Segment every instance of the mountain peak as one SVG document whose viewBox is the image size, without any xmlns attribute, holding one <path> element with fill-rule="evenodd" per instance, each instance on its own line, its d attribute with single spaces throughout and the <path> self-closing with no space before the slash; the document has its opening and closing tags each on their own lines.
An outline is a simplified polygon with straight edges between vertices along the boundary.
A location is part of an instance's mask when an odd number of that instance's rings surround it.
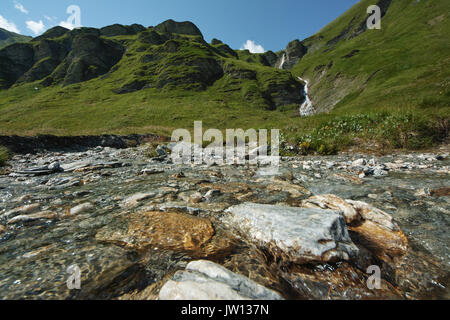
<svg viewBox="0 0 450 320">
<path fill-rule="evenodd" d="M 201 32 L 197 26 L 193 23 L 189 21 L 179 22 L 169 19 L 155 27 L 156 30 L 165 33 L 174 33 L 183 34 L 187 35 L 200 36 L 203 38 L 203 36 Z"/>
</svg>

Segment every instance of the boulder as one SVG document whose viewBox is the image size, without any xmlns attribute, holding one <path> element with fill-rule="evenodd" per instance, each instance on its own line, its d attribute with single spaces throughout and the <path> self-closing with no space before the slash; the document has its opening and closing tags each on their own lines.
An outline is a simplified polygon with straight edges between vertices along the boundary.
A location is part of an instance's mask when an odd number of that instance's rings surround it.
<svg viewBox="0 0 450 320">
<path fill-rule="evenodd" d="M 126 219 L 129 228 L 117 230 L 112 230 L 108 227 L 101 229 L 96 236 L 96 240 L 115 243 L 134 249 L 143 249 L 150 248 L 185 252 L 192 253 L 202 250 L 202 247 L 211 240 L 215 233 L 213 226 L 209 220 L 174 212 L 140 212 L 129 215 Z"/>
<path fill-rule="evenodd" d="M 225 223 L 236 229 L 240 234 L 248 236 L 252 241 L 265 246 L 275 245 L 288 259 L 295 263 L 320 262 L 333 262 L 341 260 L 349 260 L 358 254 L 358 249 L 350 238 L 344 217 L 339 211 L 305 208 L 299 208 L 248 203 L 230 207 L 226 212 L 230 215 L 223 217 Z"/>
<path fill-rule="evenodd" d="M 200 260 L 192 262 L 187 265 L 186 270 L 177 272 L 172 279 L 165 284 L 161 289 L 159 295 L 159 300 L 282 300 L 283 298 L 277 293 L 258 284 L 244 276 L 236 274 L 221 266 L 212 262 Z"/>
</svg>

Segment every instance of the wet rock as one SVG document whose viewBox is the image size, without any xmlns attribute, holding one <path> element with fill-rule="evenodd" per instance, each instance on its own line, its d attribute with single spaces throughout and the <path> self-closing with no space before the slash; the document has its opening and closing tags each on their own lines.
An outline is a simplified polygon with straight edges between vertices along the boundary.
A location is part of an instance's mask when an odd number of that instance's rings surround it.
<svg viewBox="0 0 450 320">
<path fill-rule="evenodd" d="M 88 202 L 76 206 L 70 209 L 69 214 L 72 215 L 76 215 L 90 211 L 94 209 L 94 205 Z"/>
<path fill-rule="evenodd" d="M 62 169 L 59 162 L 54 162 L 49 165 L 48 166 L 48 170 L 50 170 L 54 172 L 58 172 L 62 171 Z"/>
<path fill-rule="evenodd" d="M 312 208 L 329 209 L 333 210 L 340 211 L 344 214 L 347 225 L 356 221 L 359 221 L 361 217 L 358 212 L 354 209 L 352 205 L 340 198 L 334 195 L 318 195 L 310 198 L 302 202 L 301 206 L 307 208 Z"/>
<path fill-rule="evenodd" d="M 9 225 L 14 224 L 21 223 L 30 222 L 43 219 L 50 219 L 48 220 L 56 219 L 58 218 L 58 214 L 51 211 L 44 211 L 36 213 L 27 215 L 20 215 L 8 220 L 7 224 Z"/>
<path fill-rule="evenodd" d="M 450 187 L 446 187 L 442 188 L 436 189 L 432 191 L 431 190 L 431 194 L 434 196 L 439 197 L 446 197 L 450 196 Z"/>
<path fill-rule="evenodd" d="M 361 220 L 359 223 L 349 226 L 349 230 L 356 234 L 359 242 L 377 255 L 380 259 L 390 261 L 391 258 L 401 256 L 405 254 L 408 248 L 408 242 L 406 237 L 394 221 L 391 215 L 366 203 L 359 201 L 346 200 L 361 216 Z"/>
<path fill-rule="evenodd" d="M 97 233 L 96 238 L 99 241 L 106 241 L 120 244 L 130 248 L 138 249 L 142 249 L 151 247 L 157 250 L 169 250 L 187 252 L 193 253 L 197 251 L 201 251 L 203 246 L 209 242 L 215 233 L 214 228 L 209 220 L 195 217 L 184 214 L 172 212 L 141 212 L 132 214 L 126 218 L 128 225 L 127 230 L 112 230 L 109 228 L 104 228 Z"/>
<path fill-rule="evenodd" d="M 19 207 L 11 210 L 3 214 L 4 219 L 5 218 L 9 218 L 11 216 L 16 215 L 20 215 L 32 213 L 38 210 L 39 210 L 40 206 L 39 202 L 34 204 L 32 204 Z"/>
<path fill-rule="evenodd" d="M 188 264 L 185 271 L 180 271 L 175 274 L 173 278 L 164 285 L 160 291 L 159 296 L 159 300 L 282 300 L 283 298 L 276 292 L 266 288 L 241 275 L 236 274 L 221 266 L 209 261 L 195 261 Z"/>
<path fill-rule="evenodd" d="M 0 226 L 0 235 L 6 231 L 7 230 L 5 226 L 1 225 Z"/>
<path fill-rule="evenodd" d="M 150 198 L 154 197 L 157 194 L 155 193 L 137 193 L 127 198 L 123 201 L 121 206 L 125 208 L 133 208 L 139 205 L 139 203 Z"/>
<path fill-rule="evenodd" d="M 154 168 L 145 168 L 147 169 L 143 169 L 140 173 L 142 175 L 152 175 L 159 174 L 164 172 L 165 171 Z"/>
<path fill-rule="evenodd" d="M 268 205 L 263 205 L 252 203 L 245 203 L 228 209 L 229 216 L 224 217 L 224 222 L 232 227 L 237 229 L 243 234 L 249 236 L 251 240 L 266 246 L 273 244 L 294 262 L 298 263 L 311 262 L 322 262 L 348 260 L 358 255 L 358 249 L 351 241 L 343 215 L 339 211 L 305 208 L 298 208 Z"/>
</svg>

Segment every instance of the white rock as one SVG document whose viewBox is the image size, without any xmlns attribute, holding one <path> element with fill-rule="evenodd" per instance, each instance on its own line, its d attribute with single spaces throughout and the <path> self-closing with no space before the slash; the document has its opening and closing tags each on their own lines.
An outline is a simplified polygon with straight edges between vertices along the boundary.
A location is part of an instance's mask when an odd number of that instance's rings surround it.
<svg viewBox="0 0 450 320">
<path fill-rule="evenodd" d="M 80 214 L 86 212 L 87 212 L 94 209 L 94 205 L 88 202 L 89 203 L 84 203 L 76 206 L 70 209 L 70 215 L 75 215 Z"/>
<path fill-rule="evenodd" d="M 223 218 L 225 223 L 237 229 L 243 235 L 249 236 L 251 240 L 263 245 L 275 244 L 278 248 L 289 256 L 294 262 L 299 263 L 314 261 L 321 262 L 348 260 L 358 254 L 358 249 L 350 238 L 344 216 L 341 212 L 321 209 L 287 207 L 249 203 L 245 203 L 225 210 L 229 215 Z"/>
<path fill-rule="evenodd" d="M 244 276 L 236 274 L 221 266 L 212 262 L 203 260 L 189 263 L 185 271 L 180 271 L 175 274 L 173 278 L 164 285 L 160 291 L 159 296 L 159 300 L 282 300 L 283 298 L 277 293 L 258 284 Z"/>
</svg>

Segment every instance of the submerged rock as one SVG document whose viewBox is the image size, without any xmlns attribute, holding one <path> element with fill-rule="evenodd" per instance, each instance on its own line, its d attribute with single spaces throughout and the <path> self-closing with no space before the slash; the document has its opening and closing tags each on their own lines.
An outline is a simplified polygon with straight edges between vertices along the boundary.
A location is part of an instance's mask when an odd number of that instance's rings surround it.
<svg viewBox="0 0 450 320">
<path fill-rule="evenodd" d="M 215 232 L 213 226 L 209 220 L 178 213 L 170 212 L 141 212 L 132 214 L 125 219 L 129 222 L 127 230 L 116 230 L 108 228 L 101 229 L 96 236 L 96 240 L 117 243 L 130 248 L 141 249 L 152 247 L 158 249 L 189 252 L 201 251 L 202 247 L 214 236 Z"/>
<path fill-rule="evenodd" d="M 180 271 L 175 274 L 173 278 L 164 285 L 160 291 L 159 296 L 159 300 L 282 300 L 283 298 L 277 293 L 258 284 L 244 276 L 236 274 L 219 265 L 209 261 L 195 261 L 188 264 L 185 271 Z"/>
<path fill-rule="evenodd" d="M 228 209 L 229 216 L 224 218 L 224 222 L 228 224 L 249 236 L 251 240 L 266 246 L 273 244 L 295 263 L 316 262 L 327 262 L 351 259 L 358 254 L 358 249 L 350 238 L 343 215 L 337 211 L 317 209 L 288 207 L 250 203 L 245 203 Z"/>
</svg>

